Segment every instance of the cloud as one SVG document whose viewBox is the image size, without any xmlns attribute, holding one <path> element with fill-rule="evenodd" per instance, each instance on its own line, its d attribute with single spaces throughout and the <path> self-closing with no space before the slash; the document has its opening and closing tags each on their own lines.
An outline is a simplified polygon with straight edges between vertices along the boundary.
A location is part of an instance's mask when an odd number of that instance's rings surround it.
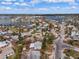
<svg viewBox="0 0 79 59">
<path fill-rule="evenodd" d="M 27 7 L 25 8 L 15 8 L 3 6 L 1 8 L 0 6 L 0 10 L 6 10 L 4 11 L 9 10 L 18 10 L 16 11 L 20 10 L 24 11 L 25 10 L 30 10 L 32 9 Z"/>
<path fill-rule="evenodd" d="M 63 9 L 59 6 L 55 6 L 57 7 L 51 7 L 48 9 L 55 10 Z"/>
<path fill-rule="evenodd" d="M 4 0 L 8 2 L 13 1 L 17 1 L 15 0 Z"/>
<path fill-rule="evenodd" d="M 48 11 L 48 8 L 35 8 L 35 10 L 44 11 Z"/>
<path fill-rule="evenodd" d="M 55 3 L 64 2 L 71 3 L 76 1 L 74 0 L 32 0 L 31 3 L 37 3 L 44 2 Z"/>
<path fill-rule="evenodd" d="M 74 10 L 79 9 L 79 7 L 77 6 L 68 6 L 67 7 L 63 8 L 65 7 L 61 8 L 64 10 Z"/>
<path fill-rule="evenodd" d="M 79 9 L 79 7 L 77 6 L 73 6 L 75 5 L 71 6 L 63 7 L 58 6 L 54 7 L 51 7 L 48 9 L 57 11 L 60 10 L 74 10 Z"/>
<path fill-rule="evenodd" d="M 13 10 L 11 9 L 13 8 L 9 7 L 2 6 L 1 8 L 0 6 L 0 10 Z"/>
<path fill-rule="evenodd" d="M 16 2 L 13 4 L 21 6 L 31 6 L 27 3 L 23 2 L 19 3 L 21 2 Z"/>
<path fill-rule="evenodd" d="M 7 5 L 8 4 L 12 4 L 12 2 L 1 2 L 1 4 Z"/>
<path fill-rule="evenodd" d="M 76 9 L 78 7 L 74 6 L 71 6 L 72 9 Z"/>
<path fill-rule="evenodd" d="M 79 4 L 79 3 L 73 2 L 74 3 L 69 3 L 69 5 L 73 5 L 78 6 Z"/>
<path fill-rule="evenodd" d="M 13 3 L 16 5 L 20 5 L 20 3 L 18 2 Z"/>
<path fill-rule="evenodd" d="M 69 10 L 70 9 L 72 10 L 75 9 L 79 9 L 79 7 L 77 6 L 70 6 Z"/>
<path fill-rule="evenodd" d="M 4 0 L 7 1 L 13 1 L 11 0 Z"/>
<path fill-rule="evenodd" d="M 24 2 L 24 0 L 19 0 L 20 2 Z"/>
<path fill-rule="evenodd" d="M 75 2 L 75 0 L 47 0 L 45 1 L 52 2 Z"/>
<path fill-rule="evenodd" d="M 29 7 L 22 9 L 23 8 L 19 8 L 19 10 L 23 10 L 35 11 L 48 11 L 50 9 L 46 8 L 27 8 Z M 17 8 L 14 10 L 18 10 Z"/>
<path fill-rule="evenodd" d="M 35 3 L 40 3 L 42 1 L 36 0 L 32 0 L 30 3 L 34 4 Z"/>
<path fill-rule="evenodd" d="M 26 3 L 22 3 L 20 5 L 24 6 L 28 6 L 30 5 Z"/>
<path fill-rule="evenodd" d="M 5 9 L 9 10 L 13 9 L 11 7 L 6 7 Z"/>
</svg>

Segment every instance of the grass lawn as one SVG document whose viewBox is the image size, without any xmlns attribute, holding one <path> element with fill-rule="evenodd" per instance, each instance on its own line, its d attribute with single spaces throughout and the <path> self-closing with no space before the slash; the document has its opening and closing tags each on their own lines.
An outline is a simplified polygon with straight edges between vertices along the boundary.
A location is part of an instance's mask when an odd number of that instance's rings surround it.
<svg viewBox="0 0 79 59">
<path fill-rule="evenodd" d="M 7 58 L 9 59 L 14 59 L 14 55 L 12 55 Z"/>
<path fill-rule="evenodd" d="M 18 45 L 15 49 L 15 55 L 14 59 L 20 59 L 23 46 L 24 45 Z"/>
<path fill-rule="evenodd" d="M 69 44 L 73 46 L 79 47 L 79 40 L 67 40 L 65 43 Z"/>
<path fill-rule="evenodd" d="M 69 49 L 71 50 L 64 50 L 64 52 L 68 57 L 71 56 L 75 58 L 73 59 L 79 59 L 79 52 L 73 51 L 75 50 Z"/>
</svg>

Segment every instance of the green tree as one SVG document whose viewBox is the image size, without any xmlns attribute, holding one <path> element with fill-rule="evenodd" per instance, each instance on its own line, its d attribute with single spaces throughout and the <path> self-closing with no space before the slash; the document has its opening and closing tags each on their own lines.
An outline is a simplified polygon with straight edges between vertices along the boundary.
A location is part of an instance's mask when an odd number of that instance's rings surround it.
<svg viewBox="0 0 79 59">
<path fill-rule="evenodd" d="M 47 44 L 52 44 L 54 39 L 55 39 L 55 36 L 54 35 L 50 33 L 50 35 L 48 32 L 47 38 L 48 38 L 47 42 L 49 43 Z"/>
<path fill-rule="evenodd" d="M 45 37 L 44 38 L 42 44 L 42 49 L 44 49 L 45 51 L 46 47 L 46 41 L 47 41 Z"/>
</svg>

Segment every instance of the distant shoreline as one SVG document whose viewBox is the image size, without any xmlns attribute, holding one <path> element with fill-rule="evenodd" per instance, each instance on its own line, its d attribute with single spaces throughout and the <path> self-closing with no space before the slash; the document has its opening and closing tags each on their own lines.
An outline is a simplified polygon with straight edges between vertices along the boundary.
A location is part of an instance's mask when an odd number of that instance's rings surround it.
<svg viewBox="0 0 79 59">
<path fill-rule="evenodd" d="M 75 16 L 79 15 L 79 14 L 0 14 L 0 16 L 68 16 L 71 15 L 69 16 L 73 15 Z"/>
</svg>

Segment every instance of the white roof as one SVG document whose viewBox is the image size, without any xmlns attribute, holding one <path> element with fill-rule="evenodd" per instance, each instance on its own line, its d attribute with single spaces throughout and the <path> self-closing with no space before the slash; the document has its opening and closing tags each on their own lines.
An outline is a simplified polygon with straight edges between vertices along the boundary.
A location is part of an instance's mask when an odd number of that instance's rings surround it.
<svg viewBox="0 0 79 59">
<path fill-rule="evenodd" d="M 16 36 L 11 36 L 13 40 L 14 39 L 18 39 L 18 35 L 14 35 Z"/>
<path fill-rule="evenodd" d="M 8 32 L 0 32 L 0 34 L 4 34 L 3 35 L 7 33 Z"/>
<path fill-rule="evenodd" d="M 25 32 L 21 33 L 22 37 L 26 35 L 31 35 L 31 33 L 32 29 L 30 32 Z"/>
<path fill-rule="evenodd" d="M 41 49 L 42 43 L 43 42 L 38 41 L 36 43 L 35 41 L 34 48 L 35 49 Z"/>
<path fill-rule="evenodd" d="M 79 35 L 79 32 L 77 32 L 76 35 Z"/>
<path fill-rule="evenodd" d="M 4 42 L 0 42 L 0 47 L 3 47 L 7 45 L 6 41 L 2 41 Z"/>
<path fill-rule="evenodd" d="M 34 43 L 32 43 L 30 44 L 30 48 L 39 49 L 41 49 L 42 43 L 43 42 L 38 41 Z"/>
<path fill-rule="evenodd" d="M 8 30 L 8 33 L 14 33 L 10 30 Z"/>
<path fill-rule="evenodd" d="M 34 43 L 31 43 L 30 46 L 30 48 L 34 48 Z"/>
<path fill-rule="evenodd" d="M 75 47 L 74 50 L 78 52 L 79 52 L 79 48 Z"/>
<path fill-rule="evenodd" d="M 74 31 L 72 33 L 71 31 L 71 36 L 73 36 L 77 33 Z"/>
</svg>

